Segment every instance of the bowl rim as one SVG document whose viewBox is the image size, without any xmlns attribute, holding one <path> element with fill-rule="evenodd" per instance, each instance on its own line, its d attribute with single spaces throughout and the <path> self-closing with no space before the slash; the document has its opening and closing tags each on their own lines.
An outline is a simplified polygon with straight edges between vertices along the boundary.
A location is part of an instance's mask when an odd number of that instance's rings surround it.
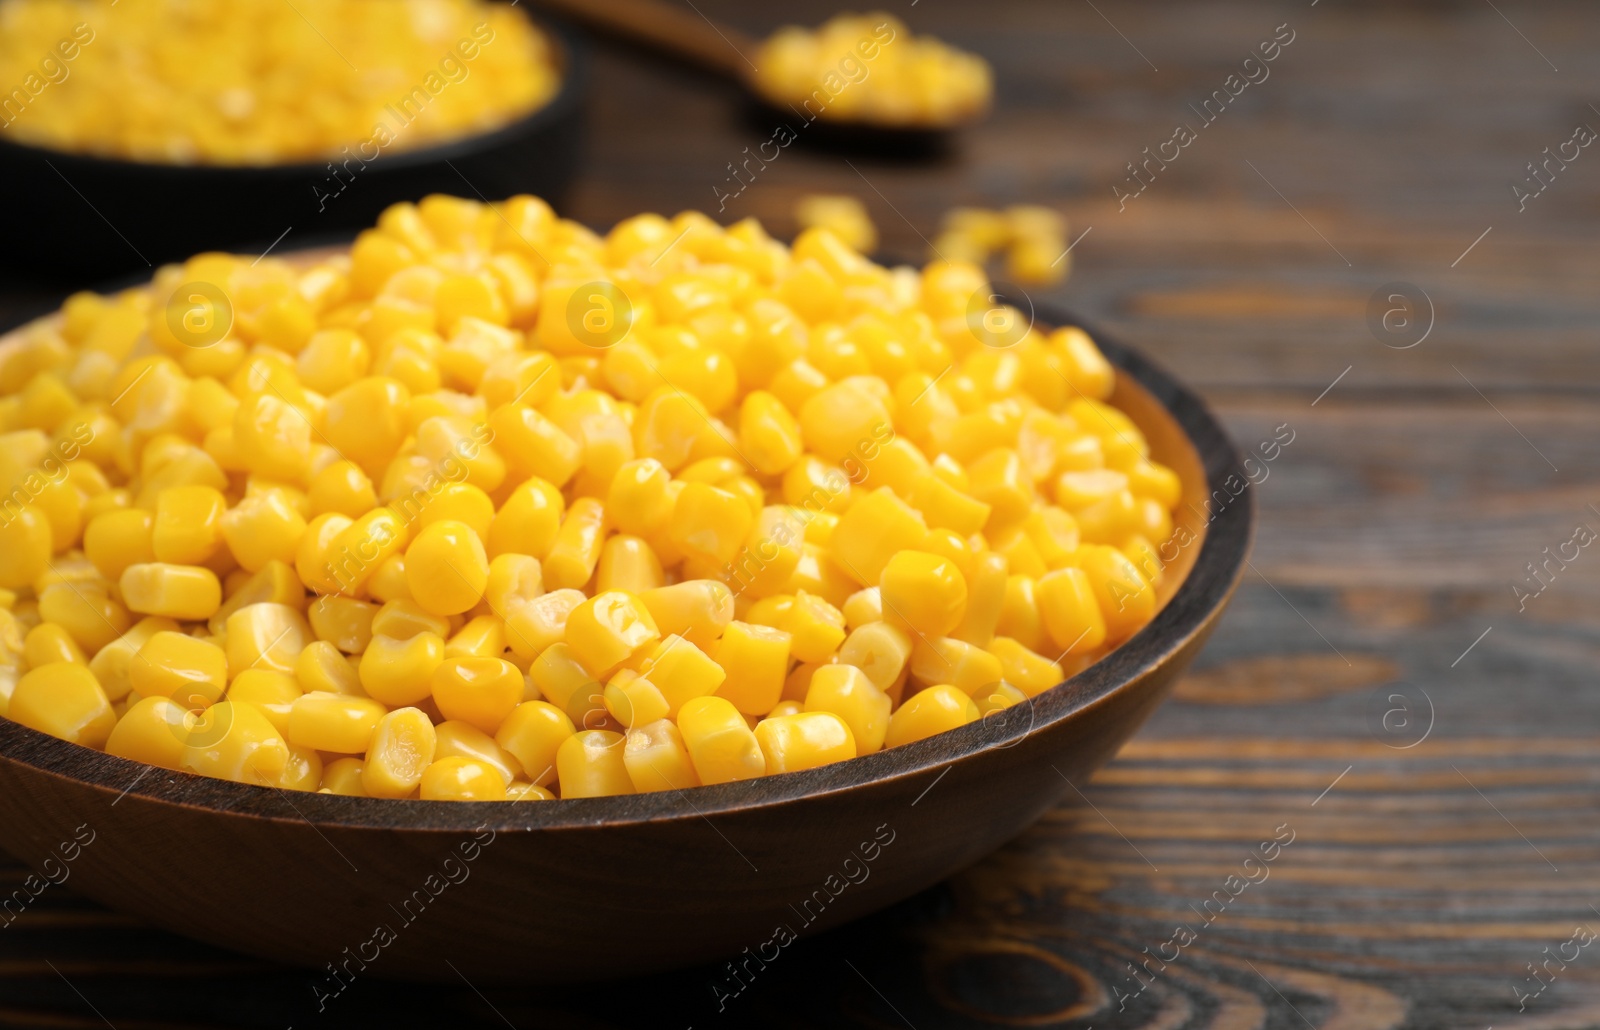
<svg viewBox="0 0 1600 1030">
<path fill-rule="evenodd" d="M 367 162 L 381 172 L 398 173 L 420 166 L 446 162 L 490 149 L 571 117 L 586 97 L 591 58 L 587 39 L 566 21 L 541 13 L 536 15 L 527 7 L 511 4 L 555 45 L 563 68 L 558 88 L 544 104 L 490 130 L 444 139 L 428 146 L 401 149 Z M 148 161 L 46 147 L 0 137 L 0 160 L 45 160 L 64 165 L 67 172 L 86 170 L 106 174 L 162 175 L 221 178 L 250 176 L 290 180 L 308 177 L 319 179 L 334 155 L 318 160 L 272 163 L 215 164 Z"/>
<path fill-rule="evenodd" d="M 1254 484 L 1248 482 L 1236 496 L 1223 483 L 1244 468 L 1240 452 L 1204 401 L 1147 357 L 1064 310 L 1040 306 L 1040 324 L 1081 326 L 1095 341 L 1110 362 L 1160 402 L 1194 447 L 1204 470 L 1208 498 L 1220 489 L 1233 499 L 1211 517 L 1193 567 L 1155 618 L 1127 641 L 1093 665 L 1032 698 L 972 724 L 908 744 L 813 769 L 679 791 L 531 802 L 422 802 L 297 792 L 162 769 L 65 741 L 0 718 L 0 761 L 88 785 L 119 797 L 132 794 L 149 801 L 271 821 L 297 822 L 355 830 L 407 830 L 459 834 L 492 831 L 569 830 L 703 818 L 779 807 L 856 789 L 926 776 L 931 782 L 942 770 L 987 751 L 1008 748 L 1087 709 L 1102 705 L 1159 667 L 1205 632 L 1228 600 L 1246 565 L 1255 522 Z"/>
</svg>

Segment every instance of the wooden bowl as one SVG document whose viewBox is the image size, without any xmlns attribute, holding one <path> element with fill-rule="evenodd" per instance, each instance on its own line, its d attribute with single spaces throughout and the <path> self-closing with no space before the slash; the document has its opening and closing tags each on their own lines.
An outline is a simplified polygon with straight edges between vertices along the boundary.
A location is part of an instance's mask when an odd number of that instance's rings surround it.
<svg viewBox="0 0 1600 1030">
<path fill-rule="evenodd" d="M 476 984 L 592 981 L 728 958 L 774 957 L 790 939 L 851 920 L 914 894 L 974 862 L 1029 825 L 1121 747 L 1197 653 L 1222 611 L 1245 564 L 1255 512 L 1238 453 L 1203 402 L 1137 353 L 1098 334 L 1094 336 L 1119 373 L 1114 401 L 1146 432 L 1154 457 L 1178 470 L 1184 484 L 1178 550 L 1168 570 L 1165 604 L 1150 624 L 1102 661 L 1033 699 L 961 729 L 824 768 L 680 792 L 546 802 L 432 803 L 293 793 L 157 769 L 84 748 L 0 719 L 0 846 L 37 868 L 72 852 L 71 889 L 175 932 L 238 951 L 351 976 L 454 981 L 452 963 Z"/>
<path fill-rule="evenodd" d="M 553 44 L 561 66 L 561 86 L 546 105 L 495 130 L 416 149 L 387 152 L 331 182 L 326 161 L 232 166 L 143 162 L 58 151 L 0 139 L 0 176 L 16 199 L 5 216 L 8 245 L 0 246 L 0 265 L 33 278 L 84 281 L 135 271 L 212 250 L 259 253 L 282 238 L 285 248 L 367 227 L 391 204 L 438 193 L 499 198 L 528 192 L 558 203 L 576 170 L 582 138 L 589 58 L 583 38 L 561 24 L 541 20 L 536 23 Z"/>
</svg>

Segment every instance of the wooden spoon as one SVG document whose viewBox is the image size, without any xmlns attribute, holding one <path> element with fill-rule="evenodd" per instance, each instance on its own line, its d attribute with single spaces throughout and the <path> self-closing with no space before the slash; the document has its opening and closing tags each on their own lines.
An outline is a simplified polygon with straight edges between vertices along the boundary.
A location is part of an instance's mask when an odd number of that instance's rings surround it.
<svg viewBox="0 0 1600 1030">
<path fill-rule="evenodd" d="M 740 83 L 760 105 L 786 116 L 795 110 L 785 99 L 769 94 L 757 77 L 754 59 L 763 42 L 735 28 L 711 19 L 693 9 L 659 0 L 535 0 L 539 5 L 606 33 L 621 37 Z M 926 120 L 891 122 L 833 114 L 813 124 L 827 127 L 827 142 L 893 144 L 936 141 L 945 134 L 982 116 L 980 111 L 968 116 L 942 121 Z"/>
</svg>

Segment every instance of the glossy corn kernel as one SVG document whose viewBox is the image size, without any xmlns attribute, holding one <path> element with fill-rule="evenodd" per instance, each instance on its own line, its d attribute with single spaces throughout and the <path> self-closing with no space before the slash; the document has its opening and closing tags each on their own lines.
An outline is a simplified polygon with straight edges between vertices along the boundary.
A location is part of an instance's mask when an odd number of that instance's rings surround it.
<svg viewBox="0 0 1600 1030">
<path fill-rule="evenodd" d="M 431 695 L 434 674 L 444 660 L 444 641 L 437 633 L 425 631 L 404 639 L 380 635 L 374 637 L 362 655 L 358 672 L 362 687 L 370 697 L 392 707 L 415 705 Z"/>
<path fill-rule="evenodd" d="M 291 745 L 335 754 L 358 755 L 366 752 L 379 722 L 389 713 L 383 704 L 368 698 L 339 693 L 317 691 L 304 694 L 292 701 L 284 731 L 285 738 Z"/>
<path fill-rule="evenodd" d="M 624 591 L 614 590 L 598 594 L 575 607 L 567 618 L 565 639 L 573 654 L 594 677 L 603 677 L 641 650 L 660 640 L 660 634 L 648 610 L 638 598 Z"/>
<path fill-rule="evenodd" d="M 998 637 L 990 643 L 988 651 L 1000 661 L 1005 682 L 1014 686 L 1028 696 L 1032 697 L 1062 682 L 1065 678 L 1064 670 L 1059 663 L 1030 650 L 1011 638 Z"/>
<path fill-rule="evenodd" d="M 436 615 L 453 615 L 468 611 L 481 599 L 488 581 L 489 563 L 485 549 L 478 535 L 464 521 L 444 520 L 427 525 L 412 540 L 405 553 L 405 568 L 408 586 L 417 603 Z"/>
<path fill-rule="evenodd" d="M 227 655 L 216 643 L 176 632 L 165 631 L 155 633 L 141 646 L 128 667 L 131 688 L 144 698 L 163 697 L 174 701 L 187 710 L 203 710 L 221 699 L 229 683 Z"/>
<path fill-rule="evenodd" d="M 433 801 L 503 801 L 507 799 L 507 782 L 500 771 L 491 764 L 478 759 L 460 756 L 453 756 L 434 761 L 423 771 L 419 786 L 421 799 Z"/>
<path fill-rule="evenodd" d="M 885 487 L 859 496 L 842 516 L 830 540 L 829 555 L 862 586 L 875 586 L 892 557 L 902 550 L 920 548 L 927 532 L 921 513 L 896 496 L 893 491 Z"/>
<path fill-rule="evenodd" d="M 706 784 L 724 783 L 762 775 L 765 771 L 765 759 L 754 733 L 738 710 L 724 698 L 708 696 L 691 699 L 678 713 L 677 724 L 700 781 Z"/>
<path fill-rule="evenodd" d="M 11 695 L 6 717 L 13 721 L 56 737 L 90 747 L 103 748 L 117 721 L 104 691 L 92 672 L 85 665 L 69 662 L 55 662 L 38 667 L 21 676 Z"/>
<path fill-rule="evenodd" d="M 781 697 L 790 662 L 791 635 L 786 631 L 757 624 L 735 621 L 728 625 L 716 647 L 715 660 L 725 673 L 725 678 L 716 691 L 718 695 L 730 701 L 739 711 L 749 715 L 759 715 L 770 711 Z"/>
<path fill-rule="evenodd" d="M 130 565 L 154 562 L 155 558 L 152 542 L 155 516 L 150 512 L 138 509 L 123 509 L 106 512 L 92 519 L 84 530 L 83 552 L 107 578 L 119 578 Z M 0 529 L 0 537 L 7 535 L 5 530 Z M 24 541 L 16 540 L 19 546 L 25 546 Z"/>
<path fill-rule="evenodd" d="M 794 657 L 806 662 L 824 662 L 831 658 L 846 638 L 844 614 L 825 600 L 802 592 L 794 597 L 793 602 L 781 618 L 780 627 L 790 634 L 790 651 Z"/>
<path fill-rule="evenodd" d="M 936 640 L 916 640 L 913 645 L 911 675 L 919 682 L 926 685 L 944 684 L 952 685 L 972 696 L 989 690 L 1004 678 L 1004 667 L 999 658 L 974 644 L 954 638 L 944 638 Z"/>
<path fill-rule="evenodd" d="M 709 579 L 691 579 L 641 592 L 638 596 L 650 613 L 662 635 L 679 634 L 703 650 L 711 648 L 733 619 L 735 608 L 734 595 L 725 584 Z"/>
<path fill-rule="evenodd" d="M 497 731 L 511 713 L 523 700 L 524 684 L 522 673 L 511 663 L 494 656 L 446 657 L 435 669 L 432 676 L 432 698 L 445 719 L 463 722 L 491 734 Z"/>
<path fill-rule="evenodd" d="M 755 728 L 754 732 L 766 762 L 766 774 L 799 771 L 856 757 L 856 745 L 850 726 L 839 716 L 827 711 L 808 711 L 763 719 Z"/>
<path fill-rule="evenodd" d="M 514 653 L 524 659 L 531 659 L 540 655 L 550 646 L 564 639 L 568 620 L 572 611 L 587 600 L 580 590 L 570 588 L 554 590 L 499 614 L 504 618 L 507 644 Z"/>
<path fill-rule="evenodd" d="M 258 668 L 292 673 L 299 654 L 312 639 L 310 628 L 302 614 L 290 605 L 264 602 L 245 606 L 231 614 L 226 621 L 226 653 L 231 677 L 249 669 Z"/>
<path fill-rule="evenodd" d="M 812 676 L 804 698 L 806 712 L 830 712 L 844 721 L 851 730 L 858 754 L 869 754 L 880 750 L 883 745 L 893 704 L 888 695 L 873 684 L 861 670 L 849 665 L 829 665 L 818 668 Z"/>
<path fill-rule="evenodd" d="M 196 719 L 187 737 L 182 762 L 182 769 L 203 775 L 255 785 L 275 785 L 283 775 L 290 762 L 290 748 L 266 714 L 253 704 L 228 700 L 212 706 Z"/>
<path fill-rule="evenodd" d="M 556 757 L 556 768 L 562 798 L 594 797 L 636 793 L 624 759 L 625 740 L 621 734 L 604 730 L 586 730 L 571 735 L 559 745 Z"/>
<path fill-rule="evenodd" d="M 197 717 L 185 707 L 166 697 L 146 697 L 129 707 L 111 731 L 105 745 L 106 753 L 172 770 L 181 769 L 187 740 Z"/>
<path fill-rule="evenodd" d="M 426 714 L 417 708 L 405 707 L 394 710 L 382 717 L 372 735 L 362 770 L 362 788 L 372 797 L 403 798 L 408 796 L 419 787 L 423 773 L 434 760 L 437 738 L 435 728 Z"/>
<path fill-rule="evenodd" d="M 687 639 L 670 634 L 654 645 L 639 664 L 639 672 L 659 690 L 669 708 L 665 714 L 675 717 L 690 700 L 715 693 L 727 677 L 726 670 Z"/>
<path fill-rule="evenodd" d="M 906 550 L 896 554 L 884 567 L 879 583 L 885 620 L 913 633 L 942 638 L 959 625 L 967 604 L 967 584 L 961 572 L 946 558 L 922 551 Z"/>
<path fill-rule="evenodd" d="M 591 498 L 578 498 L 569 508 L 543 561 L 546 584 L 553 590 L 581 588 L 589 579 L 598 563 L 608 525 L 607 513 L 602 503 Z"/>
<path fill-rule="evenodd" d="M 1040 615 L 1056 650 L 1063 654 L 1083 654 L 1095 651 L 1104 644 L 1107 634 L 1107 624 L 1088 575 L 1082 568 L 1063 568 L 1041 577 L 1036 584 Z"/>
<path fill-rule="evenodd" d="M 603 696 L 605 708 L 616 721 L 630 729 L 667 718 L 671 709 L 665 696 L 651 681 L 629 670 L 622 670 L 604 687 Z"/>
<path fill-rule="evenodd" d="M 520 763 L 511 753 L 500 747 L 492 736 L 466 723 L 447 720 L 436 725 L 435 760 L 453 757 L 468 758 L 488 764 L 496 770 L 507 785 L 523 780 L 524 774 Z"/>
<path fill-rule="evenodd" d="M 163 492 L 158 499 L 152 531 L 151 547 L 157 562 L 185 565 L 200 564 L 210 557 L 222 542 L 222 520 L 227 504 L 221 492 L 209 486 L 192 485 L 171 488 Z"/>
<path fill-rule="evenodd" d="M 701 781 L 678 726 L 665 718 L 631 728 L 626 736 L 623 758 L 625 768 L 636 791 L 677 790 L 700 785 Z"/>
<path fill-rule="evenodd" d="M 54 623 L 42 622 L 28 631 L 23 642 L 23 657 L 29 667 L 34 668 L 58 662 L 68 662 L 88 666 L 88 661 L 83 649 L 63 627 Z"/>
<path fill-rule="evenodd" d="M 520 703 L 501 725 L 494 738 L 499 747 L 515 757 L 532 783 L 542 785 L 556 780 L 556 761 L 558 752 L 564 741 L 576 733 L 573 722 L 562 709 L 548 702 L 536 700 Z"/>
<path fill-rule="evenodd" d="M 372 638 L 374 619 L 380 608 L 371 603 L 337 595 L 324 595 L 309 604 L 306 614 L 312 631 L 320 641 L 331 643 L 340 651 L 347 654 L 358 654 L 365 650 Z"/>
<path fill-rule="evenodd" d="M 887 693 L 893 690 L 908 666 L 913 649 L 912 637 L 903 630 L 885 621 L 868 622 L 851 631 L 838 651 L 838 658 L 841 663 L 860 669 L 875 686 Z"/>
<path fill-rule="evenodd" d="M 948 685 L 935 685 L 921 691 L 906 699 L 898 710 L 893 713 L 884 742 L 886 747 L 893 747 L 923 739 L 946 730 L 955 729 L 977 720 L 981 715 L 971 696 L 959 689 Z"/>
<path fill-rule="evenodd" d="M 1154 588 L 1128 557 L 1112 547 L 1085 545 L 1078 552 L 1079 564 L 1104 617 L 1107 641 L 1118 643 L 1130 636 L 1154 616 L 1156 600 Z"/>
<path fill-rule="evenodd" d="M 221 584 L 214 572 L 202 567 L 161 563 L 129 565 L 122 573 L 119 584 L 124 602 L 131 612 L 183 620 L 205 619 L 216 612 L 222 603 Z"/>
</svg>

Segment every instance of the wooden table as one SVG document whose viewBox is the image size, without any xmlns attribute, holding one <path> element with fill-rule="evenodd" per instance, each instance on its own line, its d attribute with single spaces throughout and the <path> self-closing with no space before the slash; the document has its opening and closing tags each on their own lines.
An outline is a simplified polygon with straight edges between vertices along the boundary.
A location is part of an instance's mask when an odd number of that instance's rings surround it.
<svg viewBox="0 0 1600 1030">
<path fill-rule="evenodd" d="M 983 3 L 932 0 L 899 12 L 996 63 L 1001 109 L 944 161 L 927 166 L 789 148 L 728 205 L 724 220 L 754 213 L 787 234 L 793 199 L 811 190 L 854 192 L 866 199 L 892 253 L 918 254 L 951 204 L 1051 203 L 1070 215 L 1077 270 L 1065 288 L 1034 291 L 1122 334 L 1204 390 L 1244 446 L 1293 432 L 1259 492 L 1262 521 L 1252 570 L 1198 668 L 1110 767 L 1019 839 L 949 882 L 878 916 L 791 950 L 718 1013 L 712 968 L 615 987 L 515 992 L 357 982 L 332 1016 L 318 1022 L 308 977 L 154 932 L 54 887 L 0 936 L 0 1022 L 7 1026 L 360 1027 L 861 1027 L 1574 1028 L 1600 1025 L 1600 948 L 1571 944 L 1576 927 L 1600 930 L 1600 773 L 1593 759 L 1600 741 L 1600 551 L 1553 564 L 1539 596 L 1526 568 L 1588 526 L 1599 532 L 1600 150 L 1582 152 L 1520 209 L 1510 186 L 1583 124 L 1600 129 L 1600 27 L 1591 4 L 1495 0 Z M 709 207 L 745 148 L 764 138 L 718 82 L 610 48 L 600 54 L 587 177 L 565 212 L 602 226 L 643 208 Z M 1294 40 L 1203 130 L 1194 111 L 1281 25 Z M 1126 168 L 1186 120 L 1198 136 L 1126 202 Z M 757 32 L 779 17 L 815 23 L 829 10 L 808 0 L 768 16 L 728 0 L 697 0 L 700 9 Z M 1436 314 L 1425 340 L 1384 313 L 1412 301 Z M 1287 840 L 1262 881 L 1244 859 L 1274 835 Z M 24 869 L 3 865 L 3 890 L 20 885 Z M 42 298 L 12 287 L 9 306 Z"/>
</svg>

